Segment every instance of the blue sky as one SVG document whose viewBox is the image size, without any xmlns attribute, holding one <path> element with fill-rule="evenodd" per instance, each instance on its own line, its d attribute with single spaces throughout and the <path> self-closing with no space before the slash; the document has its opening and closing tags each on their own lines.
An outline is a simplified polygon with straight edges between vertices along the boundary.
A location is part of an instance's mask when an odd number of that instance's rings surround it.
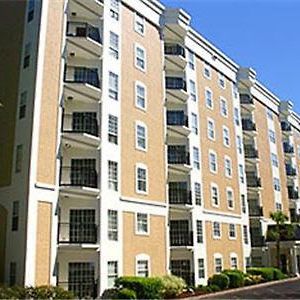
<svg viewBox="0 0 300 300">
<path fill-rule="evenodd" d="M 274 93 L 282 99 L 289 99 L 293 101 L 295 110 L 300 114 L 300 0 L 160 0 L 164 5 L 174 7 L 180 7 L 187 11 L 192 17 L 192 26 L 211 42 L 225 53 L 236 62 L 243 66 L 251 66 L 256 70 L 258 79 Z"/>
</svg>

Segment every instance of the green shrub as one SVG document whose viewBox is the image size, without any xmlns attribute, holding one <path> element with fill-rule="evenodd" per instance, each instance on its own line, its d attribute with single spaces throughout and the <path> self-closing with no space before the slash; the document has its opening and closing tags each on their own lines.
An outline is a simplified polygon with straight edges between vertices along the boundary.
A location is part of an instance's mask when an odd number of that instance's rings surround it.
<svg viewBox="0 0 300 300">
<path fill-rule="evenodd" d="M 229 288 L 236 288 L 244 286 L 244 276 L 243 272 L 235 270 L 224 270 L 226 271 L 221 272 L 229 277 Z"/>
<path fill-rule="evenodd" d="M 221 288 L 219 286 L 215 285 L 210 285 L 209 288 L 211 292 L 216 292 L 221 291 Z"/>
<path fill-rule="evenodd" d="M 107 289 L 102 293 L 101 298 L 102 299 L 118 299 L 118 292 L 119 290 L 115 288 L 109 288 L 111 289 Z"/>
<path fill-rule="evenodd" d="M 119 290 L 117 296 L 118 294 L 118 299 L 137 299 L 136 292 L 132 290 L 125 288 L 123 288 Z"/>
<path fill-rule="evenodd" d="M 162 288 L 161 295 L 164 299 L 169 298 L 174 298 L 178 295 L 183 292 L 183 291 L 187 286 L 185 282 L 182 278 L 172 275 L 166 275 L 161 277 L 162 283 Z"/>
<path fill-rule="evenodd" d="M 280 270 L 280 269 L 274 268 L 274 280 L 281 280 L 286 278 L 289 277 Z"/>
<path fill-rule="evenodd" d="M 247 273 L 254 275 L 261 275 L 264 280 L 266 281 L 270 281 L 274 280 L 281 279 L 285 278 L 285 276 L 279 269 L 270 267 L 253 267 L 247 269 Z"/>
<path fill-rule="evenodd" d="M 222 274 L 222 273 L 220 274 L 216 274 L 209 278 L 208 283 L 209 286 L 213 285 L 217 285 L 221 290 L 227 289 L 229 285 L 229 278 L 226 274 Z"/>
<path fill-rule="evenodd" d="M 149 277 L 147 278 L 131 276 L 122 276 L 124 277 L 119 277 L 115 282 L 115 286 L 118 288 L 126 288 L 135 291 L 137 299 L 161 299 L 161 293 L 163 289 L 163 284 L 161 279 L 157 277 Z"/>
</svg>

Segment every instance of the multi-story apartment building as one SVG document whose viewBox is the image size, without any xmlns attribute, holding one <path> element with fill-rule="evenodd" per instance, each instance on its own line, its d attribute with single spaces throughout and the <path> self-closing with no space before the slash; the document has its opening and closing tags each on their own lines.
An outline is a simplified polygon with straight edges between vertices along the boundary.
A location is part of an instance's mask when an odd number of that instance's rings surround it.
<svg viewBox="0 0 300 300">
<path fill-rule="evenodd" d="M 166 8 L 156 0 L 71 0 L 59 1 L 43 0 L 13 1 L 0 1 L 1 33 L 0 128 L 0 283 L 29 285 L 55 284 L 71 290 L 80 296 L 97 296 L 121 275 L 149 276 L 170 273 L 183 277 L 189 284 L 204 284 L 211 275 L 230 268 L 245 269 L 247 265 L 272 264 L 273 245 L 265 240 L 267 228 L 272 224 L 269 213 L 281 209 L 297 222 L 299 213 L 299 164 L 300 136 L 299 117 L 292 109 L 291 103 L 281 101 L 256 80 L 256 73 L 251 69 L 243 69 L 190 27 L 190 16 L 182 10 Z M 297 273 L 300 266 L 300 253 L 295 243 L 286 245 L 285 253 L 289 271 Z"/>
</svg>

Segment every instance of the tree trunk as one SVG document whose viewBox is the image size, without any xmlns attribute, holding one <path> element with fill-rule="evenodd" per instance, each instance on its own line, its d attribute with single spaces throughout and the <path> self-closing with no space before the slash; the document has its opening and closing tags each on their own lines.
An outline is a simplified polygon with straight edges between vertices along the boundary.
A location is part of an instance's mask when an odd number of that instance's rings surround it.
<svg viewBox="0 0 300 300">
<path fill-rule="evenodd" d="M 280 269 L 281 269 L 280 266 L 280 240 L 279 238 L 276 242 L 276 254 L 277 268 Z"/>
</svg>

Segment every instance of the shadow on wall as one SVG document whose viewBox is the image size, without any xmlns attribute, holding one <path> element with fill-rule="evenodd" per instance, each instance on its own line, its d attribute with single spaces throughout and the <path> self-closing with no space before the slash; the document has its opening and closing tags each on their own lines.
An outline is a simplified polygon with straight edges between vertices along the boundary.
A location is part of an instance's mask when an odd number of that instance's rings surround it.
<svg viewBox="0 0 300 300">
<path fill-rule="evenodd" d="M 5 282 L 4 281 L 5 261 L 5 254 L 6 238 L 7 214 L 8 214 L 6 209 L 1 205 L 0 206 L 0 284 Z"/>
</svg>

